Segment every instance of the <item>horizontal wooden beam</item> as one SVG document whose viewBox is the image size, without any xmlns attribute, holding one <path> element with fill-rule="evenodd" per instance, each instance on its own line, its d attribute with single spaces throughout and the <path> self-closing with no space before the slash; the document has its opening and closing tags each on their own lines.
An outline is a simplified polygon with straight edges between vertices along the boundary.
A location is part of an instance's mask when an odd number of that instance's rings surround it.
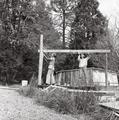
<svg viewBox="0 0 119 120">
<path fill-rule="evenodd" d="M 54 88 L 61 89 L 65 91 L 65 90 L 71 92 L 72 92 L 76 93 L 74 92 L 79 93 L 77 92 L 82 93 L 94 93 L 96 95 L 100 95 L 100 96 L 104 95 L 102 96 L 106 95 L 110 95 L 111 96 L 116 94 L 112 91 L 99 91 L 91 90 L 87 90 L 75 89 L 67 88 L 67 86 L 60 86 L 54 85 L 50 85 L 50 86 L 46 88 L 47 91 L 49 89 L 53 90 L 53 87 Z M 45 91 L 45 89 L 44 90 L 42 91 Z M 51 88 L 52 88 L 52 89 L 51 89 Z"/>
<path fill-rule="evenodd" d="M 100 49 L 92 50 L 77 50 L 65 49 L 66 50 L 58 49 L 51 49 L 53 50 L 50 49 L 48 50 L 43 50 L 43 52 L 48 53 L 109 53 L 111 51 L 109 50 Z M 40 52 L 40 51 L 39 50 L 39 52 Z"/>
</svg>

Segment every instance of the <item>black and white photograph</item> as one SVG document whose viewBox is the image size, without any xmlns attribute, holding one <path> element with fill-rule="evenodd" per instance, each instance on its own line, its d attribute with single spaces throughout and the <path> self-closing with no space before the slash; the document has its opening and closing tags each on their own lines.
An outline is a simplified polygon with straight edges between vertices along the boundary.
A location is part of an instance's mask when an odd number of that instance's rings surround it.
<svg viewBox="0 0 119 120">
<path fill-rule="evenodd" d="M 119 0 L 0 0 L 0 120 L 119 120 Z"/>
</svg>

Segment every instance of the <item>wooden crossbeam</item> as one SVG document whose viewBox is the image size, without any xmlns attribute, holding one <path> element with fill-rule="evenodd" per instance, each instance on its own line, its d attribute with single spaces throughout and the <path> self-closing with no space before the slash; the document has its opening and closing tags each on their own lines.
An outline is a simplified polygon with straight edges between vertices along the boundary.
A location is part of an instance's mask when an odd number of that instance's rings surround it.
<svg viewBox="0 0 119 120">
<path fill-rule="evenodd" d="M 51 49 L 53 50 L 43 50 L 43 52 L 48 53 L 110 53 L 110 50 L 97 49 L 95 50 L 91 49 L 93 50 L 76 50 L 66 49 L 68 50 L 64 49 L 65 50 L 59 49 L 60 50 L 56 49 L 55 50 Z M 40 51 L 39 50 L 39 52 L 40 52 Z"/>
<path fill-rule="evenodd" d="M 67 88 L 62 86 L 52 85 L 50 85 L 50 86 L 44 89 L 44 91 L 47 90 L 47 92 L 49 88 L 49 91 L 54 89 L 55 88 L 62 90 L 65 90 L 71 92 L 75 92 L 73 93 L 77 92 L 76 93 L 78 92 L 83 93 L 93 93 L 98 94 L 102 96 L 114 96 L 115 95 L 114 91 L 103 91 L 105 90 L 101 91 L 89 90 L 73 89 Z"/>
</svg>

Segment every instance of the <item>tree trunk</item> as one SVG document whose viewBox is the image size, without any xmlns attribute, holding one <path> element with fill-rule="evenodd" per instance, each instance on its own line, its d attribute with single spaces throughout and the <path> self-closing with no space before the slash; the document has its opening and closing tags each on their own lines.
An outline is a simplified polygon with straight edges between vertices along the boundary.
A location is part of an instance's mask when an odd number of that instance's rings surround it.
<svg viewBox="0 0 119 120">
<path fill-rule="evenodd" d="M 65 48 L 65 10 L 63 8 L 63 48 Z"/>
</svg>

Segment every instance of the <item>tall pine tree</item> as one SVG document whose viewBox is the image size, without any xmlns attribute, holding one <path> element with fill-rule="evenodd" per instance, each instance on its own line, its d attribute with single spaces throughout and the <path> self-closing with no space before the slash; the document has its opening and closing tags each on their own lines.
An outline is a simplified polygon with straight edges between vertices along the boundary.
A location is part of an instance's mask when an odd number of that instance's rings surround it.
<svg viewBox="0 0 119 120">
<path fill-rule="evenodd" d="M 57 27 L 59 32 L 60 32 L 62 39 L 62 46 L 64 49 L 67 45 L 67 40 L 68 42 L 67 35 L 68 34 L 66 34 L 69 28 L 70 26 L 71 28 L 71 22 L 72 22 L 74 17 L 73 15 L 73 11 L 75 7 L 76 3 L 77 5 L 77 0 L 51 0 L 51 6 L 52 10 L 55 12 L 55 17 L 53 17 L 57 20 L 54 21 L 55 27 Z M 56 21 L 58 20 L 59 22 Z"/>
</svg>

